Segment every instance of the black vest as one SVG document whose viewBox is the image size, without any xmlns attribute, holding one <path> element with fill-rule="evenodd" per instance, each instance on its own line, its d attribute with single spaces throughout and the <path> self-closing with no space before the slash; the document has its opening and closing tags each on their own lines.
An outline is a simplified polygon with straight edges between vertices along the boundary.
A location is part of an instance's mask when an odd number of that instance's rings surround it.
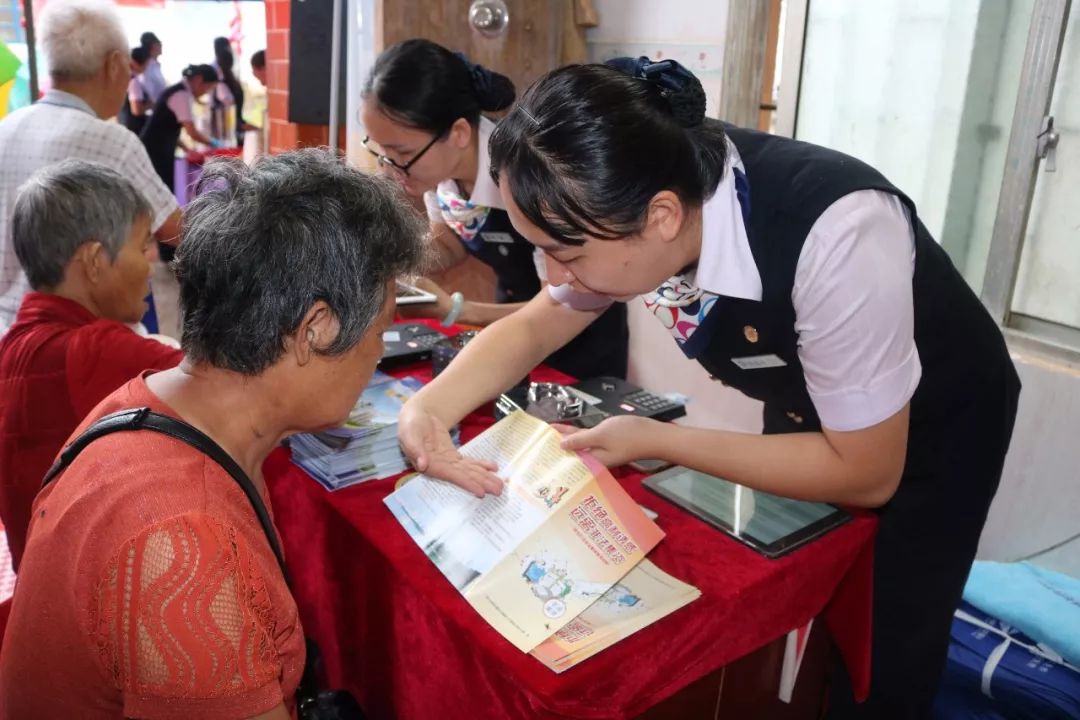
<svg viewBox="0 0 1080 720">
<path fill-rule="evenodd" d="M 918 219 L 914 204 L 873 168 L 851 157 L 832 150 L 754 131 L 725 127 L 743 160 L 750 189 L 749 244 L 763 283 L 762 302 L 721 297 L 697 332 L 707 332 L 709 341 L 697 359 L 712 376 L 764 403 L 764 431 L 770 433 L 818 431 L 822 427 L 808 392 L 799 356 L 792 294 L 797 263 L 812 225 L 833 202 L 854 191 L 872 189 L 896 195 L 907 209 L 915 229 L 916 256 L 913 283 L 915 340 L 922 366 L 922 378 L 912 400 L 906 474 L 924 474 L 933 467 L 935 448 L 939 448 L 955 410 L 964 407 L 972 396 L 989 392 L 1019 393 L 1019 382 L 1000 330 L 945 253 Z M 741 369 L 731 359 L 759 355 L 778 355 L 787 365 L 765 369 Z"/>
<path fill-rule="evenodd" d="M 144 126 L 141 137 L 149 155 L 156 168 L 160 165 L 169 167 L 170 174 L 176 147 L 180 137 L 182 125 L 168 105 L 168 99 L 178 92 L 185 91 L 184 83 L 177 83 L 164 90 L 156 102 L 152 114 Z M 172 187 L 171 181 L 166 184 Z"/>
<path fill-rule="evenodd" d="M 497 278 L 497 301 L 501 303 L 526 302 L 540 291 L 540 283 L 533 258 L 535 247 L 514 230 L 505 210 L 492 209 L 473 242 L 463 244 L 469 253 L 493 269 Z M 583 379 L 604 375 L 625 378 L 627 369 L 628 334 L 626 305 L 622 303 L 615 303 L 572 341 L 549 357 L 545 363 L 576 378 Z"/>
<path fill-rule="evenodd" d="M 147 118 L 147 114 L 139 115 L 133 115 L 129 96 L 125 92 L 124 102 L 118 117 L 119 122 L 137 135 L 141 135 L 142 130 L 145 125 Z M 142 92 L 141 103 L 146 104 L 149 100 L 149 95 L 140 82 L 139 86 Z"/>
<path fill-rule="evenodd" d="M 238 146 L 242 147 L 244 134 L 243 126 L 245 122 L 243 118 L 244 92 L 242 86 L 233 74 L 226 76 L 224 72 L 219 70 L 221 82 L 227 87 L 233 98 L 234 129 L 237 140 Z M 212 97 L 213 116 L 215 120 L 220 117 L 223 123 L 226 117 L 225 108 L 215 92 Z M 225 127 L 219 127 L 215 124 L 212 135 L 216 137 L 226 137 Z"/>
</svg>

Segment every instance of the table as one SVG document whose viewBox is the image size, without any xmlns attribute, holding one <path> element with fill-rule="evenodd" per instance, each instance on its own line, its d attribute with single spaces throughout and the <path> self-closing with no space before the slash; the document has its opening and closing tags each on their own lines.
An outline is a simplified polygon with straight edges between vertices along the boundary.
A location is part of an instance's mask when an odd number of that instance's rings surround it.
<svg viewBox="0 0 1080 720">
<path fill-rule="evenodd" d="M 329 493 L 289 461 L 288 450 L 278 449 L 263 466 L 305 631 L 321 645 L 330 686 L 350 688 L 371 718 L 632 718 L 721 668 L 822 616 L 845 659 L 855 687 L 864 694 L 869 681 L 872 541 L 877 522 L 871 514 L 859 514 L 848 524 L 781 559 L 767 560 L 643 488 L 641 473 L 615 472 L 634 499 L 657 512 L 666 537 L 649 556 L 660 568 L 702 589 L 702 598 L 576 667 L 557 676 L 530 656 L 519 652 L 479 617 L 400 527 L 381 500 L 393 490 L 393 477 Z M 493 422 L 480 411 L 462 422 L 462 440 L 469 440 Z M 541 367 L 532 380 L 564 382 L 569 378 Z M 418 365 L 397 373 L 428 380 L 431 368 Z"/>
</svg>

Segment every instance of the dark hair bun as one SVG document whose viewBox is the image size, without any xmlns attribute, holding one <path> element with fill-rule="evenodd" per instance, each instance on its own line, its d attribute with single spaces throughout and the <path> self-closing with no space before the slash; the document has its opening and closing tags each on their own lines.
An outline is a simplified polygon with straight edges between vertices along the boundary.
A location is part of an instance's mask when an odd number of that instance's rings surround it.
<svg viewBox="0 0 1080 720">
<path fill-rule="evenodd" d="M 188 66 L 182 72 L 182 77 L 186 79 L 190 79 L 197 76 L 201 78 L 204 82 L 218 82 L 220 78 L 217 71 L 213 66 L 206 64 L 193 64 Z"/>
<path fill-rule="evenodd" d="M 477 99 L 482 110 L 490 112 L 504 110 L 512 105 L 516 96 L 515 86 L 509 78 L 501 74 L 484 70 L 488 77 L 486 84 L 478 87 L 474 74 L 474 87 L 477 91 Z"/>
<path fill-rule="evenodd" d="M 702 124 L 706 115 L 706 94 L 700 82 L 692 75 L 692 82 L 688 82 L 681 90 L 668 92 L 667 97 L 672 114 L 676 121 L 683 127 L 696 127 Z"/>
<path fill-rule="evenodd" d="M 502 74 L 496 73 L 481 65 L 470 62 L 465 53 L 457 52 L 456 56 L 461 59 L 469 73 L 471 84 L 475 93 L 478 104 L 481 110 L 491 112 L 503 110 L 512 104 L 516 96 L 516 90 L 511 80 Z"/>
<path fill-rule="evenodd" d="M 659 87 L 661 95 L 668 103 L 672 116 L 680 126 L 690 128 L 700 126 L 705 119 L 706 107 L 706 96 L 699 79 L 682 65 L 674 60 L 665 60 L 654 62 L 644 55 L 638 58 L 621 57 L 609 59 L 605 64 L 626 74 L 651 83 Z"/>
</svg>

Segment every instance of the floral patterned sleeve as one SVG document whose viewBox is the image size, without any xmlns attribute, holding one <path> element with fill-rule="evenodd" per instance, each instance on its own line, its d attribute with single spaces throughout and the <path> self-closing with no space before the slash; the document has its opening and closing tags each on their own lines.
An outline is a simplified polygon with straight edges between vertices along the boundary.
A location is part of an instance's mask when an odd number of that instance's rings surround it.
<svg viewBox="0 0 1080 720">
<path fill-rule="evenodd" d="M 274 645 L 274 614 L 264 580 L 246 539 L 235 529 L 203 513 L 185 513 L 146 528 L 122 545 L 101 576 L 91 620 L 105 674 L 124 695 L 124 717 L 143 718 L 250 717 L 268 711 L 283 702 L 281 686 L 282 666 Z"/>
</svg>

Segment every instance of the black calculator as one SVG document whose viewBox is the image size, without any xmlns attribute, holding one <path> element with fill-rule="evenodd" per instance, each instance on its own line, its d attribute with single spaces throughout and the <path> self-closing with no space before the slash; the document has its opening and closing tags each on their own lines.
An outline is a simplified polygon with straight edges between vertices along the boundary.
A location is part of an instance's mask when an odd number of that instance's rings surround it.
<svg viewBox="0 0 1080 720">
<path fill-rule="evenodd" d="M 663 421 L 670 421 L 686 415 L 685 405 L 651 392 L 619 378 L 602 376 L 575 383 L 570 388 L 594 409 L 610 415 L 636 415 Z"/>
<path fill-rule="evenodd" d="M 569 417 L 559 422 L 585 428 L 593 427 L 604 419 L 613 415 L 636 415 L 663 421 L 673 420 L 686 415 L 685 405 L 675 402 L 620 379 L 609 377 L 598 377 L 566 387 L 570 392 L 582 400 L 581 415 Z M 495 418 L 500 419 L 514 411 L 528 408 L 528 385 L 521 385 L 500 396 L 495 405 Z"/>
</svg>

